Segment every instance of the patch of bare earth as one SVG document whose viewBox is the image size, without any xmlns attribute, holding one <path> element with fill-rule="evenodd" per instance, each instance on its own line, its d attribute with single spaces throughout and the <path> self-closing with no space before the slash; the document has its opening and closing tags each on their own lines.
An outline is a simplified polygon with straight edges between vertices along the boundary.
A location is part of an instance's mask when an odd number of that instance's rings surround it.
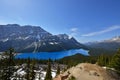
<svg viewBox="0 0 120 80">
<path fill-rule="evenodd" d="M 54 80 L 69 80 L 70 77 L 75 77 L 76 79 L 77 80 L 120 80 L 120 77 L 114 72 L 103 68 L 95 64 L 86 63 L 82 63 L 80 64 L 79 64 L 76 66 L 69 69 L 65 72 L 64 73 L 57 76 Z"/>
</svg>

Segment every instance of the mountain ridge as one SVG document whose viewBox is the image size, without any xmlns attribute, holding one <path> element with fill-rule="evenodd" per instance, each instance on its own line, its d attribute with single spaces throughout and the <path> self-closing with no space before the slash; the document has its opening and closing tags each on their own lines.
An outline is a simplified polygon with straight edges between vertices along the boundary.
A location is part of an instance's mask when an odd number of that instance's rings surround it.
<svg viewBox="0 0 120 80">
<path fill-rule="evenodd" d="M 90 50 L 90 54 L 96 54 L 94 55 L 103 54 L 107 54 L 105 53 L 110 54 L 114 54 L 120 47 L 120 36 L 115 36 L 117 37 L 114 37 L 110 39 L 100 41 L 90 42 L 83 45 L 86 45 Z"/>
<path fill-rule="evenodd" d="M 45 52 L 54 51 L 66 50 L 70 49 L 85 48 L 85 46 L 77 41 L 76 39 L 72 37 L 73 38 L 68 38 L 70 37 L 66 34 L 63 34 L 53 35 L 50 33 L 46 31 L 39 26 L 31 26 L 29 25 L 21 26 L 17 24 L 9 24 L 5 25 L 0 25 L 0 51 L 4 51 L 11 47 L 16 48 L 14 49 L 18 52 L 34 52 L 47 51 Z"/>
</svg>

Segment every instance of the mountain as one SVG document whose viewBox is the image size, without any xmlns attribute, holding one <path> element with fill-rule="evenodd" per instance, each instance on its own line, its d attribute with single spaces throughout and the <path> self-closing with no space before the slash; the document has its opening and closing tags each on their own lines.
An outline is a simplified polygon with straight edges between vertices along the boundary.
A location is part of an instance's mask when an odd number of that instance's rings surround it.
<svg viewBox="0 0 120 80">
<path fill-rule="evenodd" d="M 46 31 L 39 26 L 31 26 L 29 25 L 21 26 L 17 24 L 8 24 L 6 25 L 0 25 L 0 52 L 4 51 L 10 48 L 11 47 L 12 47 L 18 52 L 38 52 L 43 51 L 41 52 L 46 51 L 56 51 L 72 49 L 81 48 L 85 48 L 85 46 L 76 41 L 73 37 L 71 38 L 69 38 L 69 36 L 65 34 L 53 35 L 50 33 Z"/>
<path fill-rule="evenodd" d="M 85 44 L 88 48 L 89 46 L 89 48 L 91 52 L 89 53 L 94 54 L 98 54 L 96 55 L 106 53 L 111 54 L 115 53 L 118 49 L 119 47 L 120 49 L 120 36 L 115 36 L 117 37 L 114 37 L 110 39 L 97 42 L 90 42 L 86 44 Z"/>
</svg>

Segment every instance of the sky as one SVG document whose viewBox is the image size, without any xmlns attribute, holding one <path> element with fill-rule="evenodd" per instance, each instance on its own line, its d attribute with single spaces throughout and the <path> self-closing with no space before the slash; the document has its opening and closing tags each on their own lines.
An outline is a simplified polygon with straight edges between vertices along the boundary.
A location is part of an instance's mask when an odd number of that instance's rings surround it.
<svg viewBox="0 0 120 80">
<path fill-rule="evenodd" d="M 67 34 L 71 37 L 75 37 L 78 41 L 82 43 L 94 41 L 98 41 L 107 39 L 111 38 L 115 36 L 120 36 L 120 0 L 0 0 L 0 24 L 11 24 L 30 25 L 39 26 L 46 30 L 47 31 L 55 35 L 60 34 Z"/>
</svg>

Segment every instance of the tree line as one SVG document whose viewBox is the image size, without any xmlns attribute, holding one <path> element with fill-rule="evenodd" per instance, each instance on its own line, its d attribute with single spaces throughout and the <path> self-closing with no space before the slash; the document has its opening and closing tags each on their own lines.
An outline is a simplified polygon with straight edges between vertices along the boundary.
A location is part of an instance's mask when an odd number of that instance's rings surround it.
<svg viewBox="0 0 120 80">
<path fill-rule="evenodd" d="M 17 65 L 20 65 L 24 63 L 27 63 L 26 69 L 26 73 L 25 77 L 21 77 L 17 75 L 15 75 L 18 80 L 19 77 L 19 80 L 21 79 L 34 80 L 35 78 L 35 71 L 34 73 L 35 68 L 35 64 L 47 64 L 48 66 L 46 70 L 47 74 L 46 72 L 45 80 L 52 80 L 51 68 L 51 64 L 55 62 L 59 64 L 64 64 L 68 65 L 68 69 L 69 68 L 78 64 L 79 63 L 81 63 L 86 62 L 95 64 L 95 63 L 101 66 L 104 66 L 113 68 L 118 72 L 116 73 L 120 74 L 120 49 L 118 49 L 118 51 L 113 55 L 115 56 L 107 55 L 103 54 L 99 56 L 84 56 L 80 54 L 77 54 L 72 56 L 66 57 L 58 60 L 54 60 L 48 59 L 50 60 L 45 60 L 29 59 L 31 58 L 25 59 L 15 59 L 14 56 L 14 52 L 15 52 L 13 48 L 11 48 L 7 51 L 3 53 L 8 56 L 7 58 L 3 59 L 0 60 L 0 79 L 3 80 L 9 80 L 14 76 L 12 76 L 16 70 L 14 67 Z M 60 69 L 59 65 L 58 64 L 57 69 L 56 75 L 59 75 L 61 70 Z"/>
</svg>

